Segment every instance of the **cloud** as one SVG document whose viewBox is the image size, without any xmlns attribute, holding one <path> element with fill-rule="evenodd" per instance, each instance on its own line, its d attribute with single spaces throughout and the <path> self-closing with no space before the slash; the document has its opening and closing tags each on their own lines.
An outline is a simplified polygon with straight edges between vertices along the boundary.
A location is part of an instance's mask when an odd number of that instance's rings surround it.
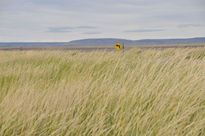
<svg viewBox="0 0 205 136">
<path fill-rule="evenodd" d="M 61 27 L 48 27 L 48 28 L 47 32 L 58 33 L 71 32 L 75 30 L 76 31 L 81 31 L 85 29 L 87 30 L 88 28 L 88 30 L 91 29 L 95 29 L 98 27 L 92 26 L 78 26 L 72 27 L 68 26 L 65 26 Z"/>
<path fill-rule="evenodd" d="M 0 42 L 7 41 L 51 41 L 67 41 L 76 39 L 91 38 L 111 37 L 132 39 L 161 38 L 194 37 L 198 37 L 203 36 L 204 33 L 203 29 L 205 25 L 205 19 L 204 15 L 205 11 L 205 4 L 204 0 L 173 0 L 169 1 L 159 0 L 84 0 L 11 0 L 0 0 L 0 24 L 1 28 L 0 33 L 1 37 Z M 182 30 L 178 28 L 183 28 L 183 32 Z M 162 28 L 164 29 L 157 29 Z"/>
<path fill-rule="evenodd" d="M 98 27 L 94 26 L 78 26 L 75 28 L 80 29 L 96 29 Z"/>
<path fill-rule="evenodd" d="M 100 32 L 83 32 L 85 33 L 81 33 L 84 34 L 92 35 L 99 34 L 103 34 Z"/>
<path fill-rule="evenodd" d="M 130 33 L 140 33 L 153 32 L 160 32 L 165 30 L 163 29 L 138 29 L 134 30 L 127 30 L 123 32 Z"/>
<path fill-rule="evenodd" d="M 6 4 L 6 0 L 0 0 L 0 10 L 1 12 L 4 8 L 5 9 Z"/>
<path fill-rule="evenodd" d="M 201 27 L 205 26 L 205 25 L 199 24 L 181 24 L 176 27 L 181 28 L 194 27 Z"/>
<path fill-rule="evenodd" d="M 47 32 L 58 33 L 72 32 L 73 28 L 71 27 L 49 27 Z"/>
</svg>

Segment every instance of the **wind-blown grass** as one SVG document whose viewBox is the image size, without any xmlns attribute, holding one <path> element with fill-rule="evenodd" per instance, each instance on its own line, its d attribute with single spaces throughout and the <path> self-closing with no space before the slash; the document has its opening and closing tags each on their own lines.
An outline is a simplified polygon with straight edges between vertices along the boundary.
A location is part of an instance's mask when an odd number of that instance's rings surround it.
<svg viewBox="0 0 205 136">
<path fill-rule="evenodd" d="M 94 52 L 64 51 L 0 51 L 0 135 L 10 136 L 23 135 L 27 136 L 48 135 L 68 135 L 72 136 L 89 135 L 111 135 L 129 136 L 133 135 L 144 136 L 172 136 L 176 135 L 205 136 L 205 48 L 198 48 L 196 49 L 184 49 L 146 50 L 134 49 L 130 51 L 122 52 L 108 52 L 98 51 Z"/>
</svg>

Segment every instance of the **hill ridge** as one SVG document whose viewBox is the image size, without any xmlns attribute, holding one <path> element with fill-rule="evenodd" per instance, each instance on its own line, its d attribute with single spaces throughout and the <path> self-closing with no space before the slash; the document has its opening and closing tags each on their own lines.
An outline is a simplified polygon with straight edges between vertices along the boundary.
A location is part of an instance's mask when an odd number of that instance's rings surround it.
<svg viewBox="0 0 205 136">
<path fill-rule="evenodd" d="M 68 45 L 75 46 L 79 46 L 96 45 L 94 46 L 103 45 L 112 45 L 116 43 L 116 42 L 120 42 L 125 44 L 128 45 L 138 45 L 155 44 L 184 44 L 201 43 L 205 43 L 205 37 L 198 37 L 194 38 L 182 38 L 164 39 L 150 39 L 132 40 L 116 38 L 97 38 L 85 39 L 75 40 L 68 42 Z"/>
</svg>

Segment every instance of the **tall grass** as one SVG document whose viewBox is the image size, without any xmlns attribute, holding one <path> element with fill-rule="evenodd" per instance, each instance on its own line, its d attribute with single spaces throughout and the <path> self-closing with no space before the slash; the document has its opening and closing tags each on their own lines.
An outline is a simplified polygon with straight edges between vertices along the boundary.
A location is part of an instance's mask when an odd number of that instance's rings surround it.
<svg viewBox="0 0 205 136">
<path fill-rule="evenodd" d="M 100 51 L 90 52 L 68 51 L 1 51 L 0 54 L 0 136 L 17 136 L 15 135 L 30 136 L 65 135 L 72 136 L 90 135 L 103 136 L 107 135 L 132 136 L 174 136 L 178 135 L 197 136 L 205 136 L 205 48 L 198 48 L 196 49 L 185 49 L 147 50 L 135 49 L 125 52 L 110 52 Z"/>
</svg>

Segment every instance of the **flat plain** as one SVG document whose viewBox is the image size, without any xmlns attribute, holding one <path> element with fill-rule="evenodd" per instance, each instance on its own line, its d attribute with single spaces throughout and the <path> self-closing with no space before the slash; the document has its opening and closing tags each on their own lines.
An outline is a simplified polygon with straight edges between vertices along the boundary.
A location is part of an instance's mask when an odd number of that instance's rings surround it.
<svg viewBox="0 0 205 136">
<path fill-rule="evenodd" d="M 0 46 L 0 50 L 7 51 L 19 51 L 38 50 L 36 51 L 43 50 L 61 50 L 74 51 L 78 50 L 79 51 L 83 51 L 87 52 L 94 51 L 115 51 L 115 49 L 113 45 L 109 45 L 101 46 L 100 45 L 90 46 L 85 45 L 83 46 L 75 46 L 67 45 L 55 44 L 55 46 L 49 46 L 49 44 L 46 44 L 46 46 L 41 45 L 41 44 L 37 46 L 30 44 L 32 43 L 28 43 L 25 45 L 19 46 Z M 124 48 L 126 51 L 134 48 L 149 49 L 164 49 L 181 48 L 197 48 L 201 47 L 201 48 L 205 47 L 205 43 L 197 43 L 193 44 L 189 43 L 191 44 L 151 44 L 133 45 L 125 45 L 125 48 Z"/>
<path fill-rule="evenodd" d="M 14 136 L 18 135 L 33 136 L 59 135 L 78 136 L 84 135 L 109 136 L 117 135 L 122 136 L 173 136 L 177 135 L 198 136 L 205 136 L 205 48 L 194 48 L 150 49 L 152 48 L 145 49 L 133 48 L 124 52 L 100 50 L 85 52 L 78 50 L 56 50 L 0 51 L 0 135 L 5 136 Z"/>
</svg>

